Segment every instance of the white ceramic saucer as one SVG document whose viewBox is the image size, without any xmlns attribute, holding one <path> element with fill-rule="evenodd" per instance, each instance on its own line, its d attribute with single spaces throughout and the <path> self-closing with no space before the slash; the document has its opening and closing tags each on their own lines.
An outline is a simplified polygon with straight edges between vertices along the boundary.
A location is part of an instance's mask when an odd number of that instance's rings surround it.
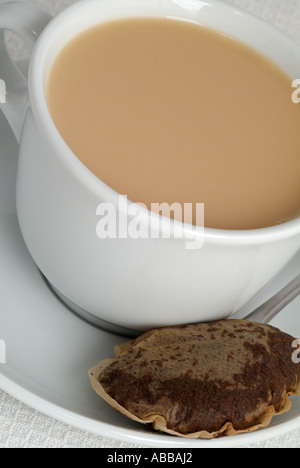
<svg viewBox="0 0 300 468">
<path fill-rule="evenodd" d="M 99 361 L 112 356 L 114 346 L 125 338 L 98 329 L 79 318 L 67 309 L 50 290 L 34 264 L 25 246 L 19 230 L 15 207 L 15 181 L 17 162 L 17 145 L 2 114 L 0 112 L 0 339 L 6 342 L 7 364 L 0 364 L 0 387 L 16 398 L 34 408 L 61 421 L 91 432 L 117 440 L 147 447 L 230 447 L 253 443 L 274 437 L 300 427 L 300 398 L 293 400 L 293 408 L 291 412 L 275 418 L 269 428 L 252 433 L 209 441 L 195 441 L 169 436 L 155 432 L 148 428 L 128 420 L 107 406 L 90 388 L 87 370 Z M 300 338 L 300 297 L 277 317 L 272 324 Z M 292 278 L 300 269 L 300 255 L 298 255 L 288 267 L 254 304 L 259 304 L 273 292 Z M 249 307 L 238 316 L 242 316 L 251 311 Z"/>
</svg>

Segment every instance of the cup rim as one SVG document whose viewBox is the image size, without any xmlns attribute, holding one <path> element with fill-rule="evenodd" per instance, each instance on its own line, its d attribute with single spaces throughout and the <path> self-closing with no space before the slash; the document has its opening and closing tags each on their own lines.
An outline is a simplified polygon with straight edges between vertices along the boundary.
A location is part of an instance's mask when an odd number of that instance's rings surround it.
<svg viewBox="0 0 300 468">
<path fill-rule="evenodd" d="M 113 204 L 117 205 L 120 194 L 110 187 L 89 170 L 69 147 L 55 126 L 47 106 L 43 83 L 43 75 L 47 48 L 51 43 L 51 38 L 55 33 L 55 29 L 60 27 L 70 17 L 93 5 L 98 5 L 108 3 L 104 0 L 81 0 L 68 7 L 51 20 L 37 41 L 30 60 L 28 80 L 29 101 L 32 113 L 39 130 L 49 144 L 69 168 L 73 175 L 100 199 L 106 196 Z M 204 233 L 205 241 L 220 241 L 227 244 L 255 244 L 263 242 L 271 242 L 283 238 L 289 238 L 300 233 L 300 216 L 278 225 L 255 229 L 233 230 L 204 227 Z M 277 27 L 261 18 L 245 10 L 220 0 L 164 0 L 160 2 L 156 0 L 146 0 L 147 6 L 156 3 L 162 3 L 166 5 L 193 6 L 204 7 L 208 6 L 220 9 L 234 16 L 241 16 L 254 26 L 267 29 L 271 34 L 276 35 L 278 39 L 292 47 L 297 48 L 300 58 L 300 44 L 277 28 Z M 171 220 L 172 225 L 177 229 L 183 229 L 188 234 L 195 235 L 195 226 L 189 225 L 184 225 L 181 221 Z M 160 214 L 155 214 L 146 208 L 141 208 L 144 215 L 157 217 L 162 220 L 161 229 L 168 223 L 168 228 L 170 225 L 170 219 Z M 131 4 L 137 5 L 141 0 L 130 0 Z M 120 0 L 109 0 L 110 8 L 112 3 Z M 134 204 L 129 199 L 127 205 Z M 196 17 L 195 22 L 201 22 Z"/>
</svg>

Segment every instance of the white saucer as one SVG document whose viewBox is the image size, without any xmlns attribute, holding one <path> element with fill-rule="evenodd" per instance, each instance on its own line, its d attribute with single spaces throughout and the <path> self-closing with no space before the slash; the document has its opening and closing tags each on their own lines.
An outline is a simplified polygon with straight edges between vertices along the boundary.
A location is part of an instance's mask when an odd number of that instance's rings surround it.
<svg viewBox="0 0 300 468">
<path fill-rule="evenodd" d="M 114 346 L 125 338 L 98 329 L 79 318 L 67 309 L 50 290 L 34 264 L 25 246 L 19 230 L 16 214 L 14 197 L 17 160 L 17 145 L 4 118 L 0 112 L 0 324 L 0 339 L 6 342 L 7 364 L 0 364 L 0 388 L 26 404 L 48 415 L 64 422 L 96 434 L 132 444 L 153 447 L 230 447 L 253 443 L 272 438 L 300 427 L 300 398 L 294 398 L 291 412 L 275 418 L 269 428 L 252 433 L 209 441 L 183 439 L 162 434 L 128 420 L 114 411 L 101 400 L 90 387 L 87 370 L 99 361 L 112 356 Z M 300 338 L 300 297 L 273 321 L 274 325 L 295 336 Z M 300 255 L 297 256 L 289 266 L 254 304 L 259 304 L 281 286 L 289 281 L 300 269 Z M 251 311 L 249 307 L 238 316 L 242 316 Z"/>
</svg>

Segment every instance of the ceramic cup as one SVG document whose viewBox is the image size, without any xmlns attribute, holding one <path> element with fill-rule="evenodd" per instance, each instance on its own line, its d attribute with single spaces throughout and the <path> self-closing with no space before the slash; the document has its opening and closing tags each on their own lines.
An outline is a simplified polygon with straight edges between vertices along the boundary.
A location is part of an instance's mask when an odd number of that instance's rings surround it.
<svg viewBox="0 0 300 468">
<path fill-rule="evenodd" d="M 16 190 L 18 219 L 25 242 L 37 266 L 59 297 L 73 310 L 93 323 L 114 331 L 145 330 L 153 327 L 222 319 L 238 311 L 250 301 L 284 268 L 300 247 L 300 218 L 270 228 L 247 231 L 230 231 L 205 228 L 201 231 L 174 221 L 171 228 L 184 235 L 166 236 L 166 219 L 157 215 L 156 221 L 160 221 L 157 238 L 98 238 L 97 233 L 97 206 L 102 203 L 109 203 L 116 207 L 116 213 L 123 215 L 119 195 L 90 172 L 71 151 L 57 131 L 47 108 L 45 90 L 48 76 L 55 58 L 67 42 L 83 30 L 102 22 L 117 18 L 143 16 L 173 17 L 200 23 L 241 40 L 274 61 L 293 79 L 300 78 L 300 47 L 273 26 L 233 6 L 213 0 L 85 0 L 71 6 L 53 19 L 42 10 L 26 2 L 13 2 L 0 4 L 0 77 L 6 84 L 6 102 L 0 105 L 20 143 L 19 163 Z M 11 29 L 20 35 L 32 50 L 29 67 L 28 83 L 9 59 L 5 49 L 2 29 Z M 202 248 L 188 249 L 185 244 L 188 238 L 199 242 Z M 149 222 L 150 213 L 141 208 L 141 221 Z"/>
</svg>

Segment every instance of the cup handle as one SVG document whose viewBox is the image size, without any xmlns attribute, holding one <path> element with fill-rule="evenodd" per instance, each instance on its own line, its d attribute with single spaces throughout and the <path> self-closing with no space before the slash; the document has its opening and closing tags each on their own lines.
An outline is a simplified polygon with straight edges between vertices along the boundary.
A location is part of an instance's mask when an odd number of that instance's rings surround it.
<svg viewBox="0 0 300 468">
<path fill-rule="evenodd" d="M 0 109 L 4 114 L 8 121 L 18 142 L 19 142 L 24 119 L 28 105 L 27 78 L 20 71 L 11 59 L 7 51 L 4 36 L 4 30 L 11 30 L 21 37 L 32 51 L 35 44 L 40 34 L 48 23 L 53 17 L 38 6 L 26 2 L 16 1 L 0 3 Z"/>
</svg>

